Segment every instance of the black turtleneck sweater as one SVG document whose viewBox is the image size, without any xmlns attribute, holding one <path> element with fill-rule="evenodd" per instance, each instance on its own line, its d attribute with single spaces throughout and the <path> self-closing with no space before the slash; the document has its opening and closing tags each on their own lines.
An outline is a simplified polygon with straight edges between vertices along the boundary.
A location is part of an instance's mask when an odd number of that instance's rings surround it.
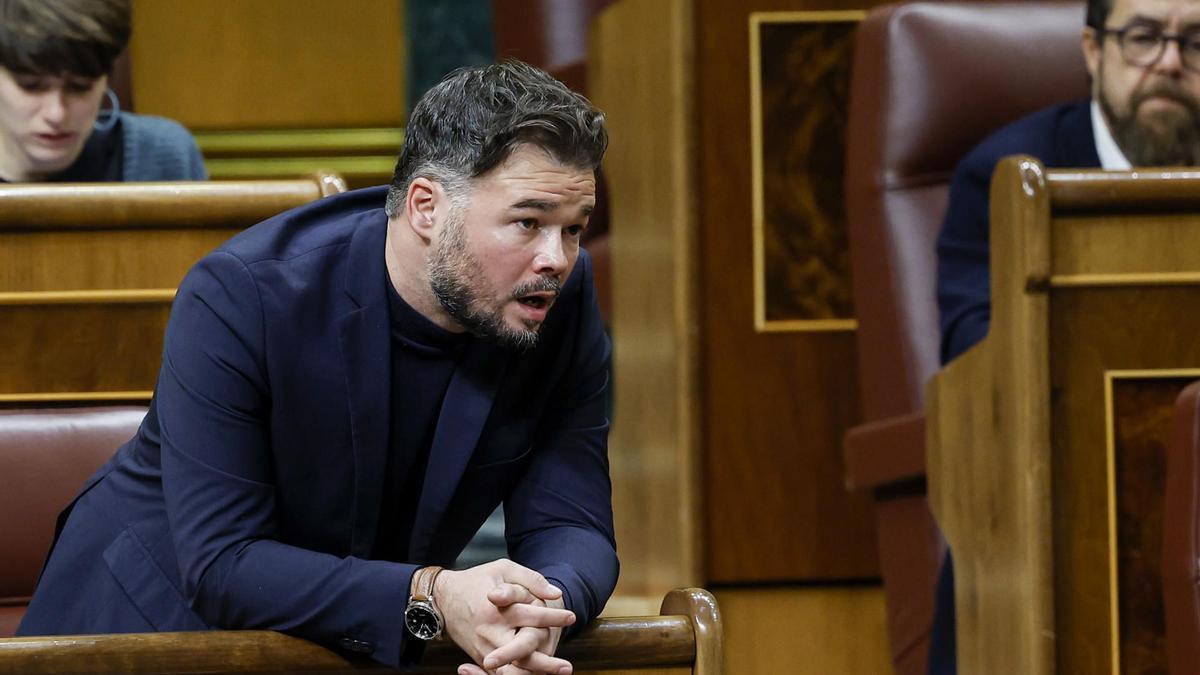
<svg viewBox="0 0 1200 675">
<path fill-rule="evenodd" d="M 388 287 L 391 333 L 391 401 L 390 440 L 380 519 L 374 554 L 375 559 L 421 564 L 425 561 L 408 560 L 409 540 L 421 495 L 435 429 L 449 383 L 463 350 L 472 338 L 468 333 L 453 333 L 440 328 L 406 303 L 388 280 L 384 280 Z"/>
</svg>

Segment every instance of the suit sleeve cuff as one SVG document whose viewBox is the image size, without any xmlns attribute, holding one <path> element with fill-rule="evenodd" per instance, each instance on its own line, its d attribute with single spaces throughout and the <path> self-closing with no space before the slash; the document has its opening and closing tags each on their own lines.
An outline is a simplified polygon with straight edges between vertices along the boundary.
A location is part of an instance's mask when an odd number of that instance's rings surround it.
<svg viewBox="0 0 1200 675">
<path fill-rule="evenodd" d="M 564 637 L 569 637 L 575 634 L 595 617 L 588 616 L 587 608 L 579 606 L 576 598 L 581 591 L 572 592 L 571 584 L 563 580 L 571 577 L 570 572 L 557 565 L 542 571 L 547 580 L 562 591 L 562 598 L 565 608 L 576 615 L 576 622 L 564 631 Z"/>
</svg>

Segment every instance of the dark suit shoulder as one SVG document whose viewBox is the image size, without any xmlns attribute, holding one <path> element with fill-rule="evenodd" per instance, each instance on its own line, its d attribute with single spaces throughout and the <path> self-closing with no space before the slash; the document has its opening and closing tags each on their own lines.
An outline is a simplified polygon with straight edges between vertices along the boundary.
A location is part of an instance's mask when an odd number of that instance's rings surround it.
<svg viewBox="0 0 1200 675">
<path fill-rule="evenodd" d="M 1084 100 L 1048 107 L 1015 121 L 988 136 L 963 158 L 957 170 L 980 173 L 989 178 L 999 160 L 1010 155 L 1027 154 L 1037 158 L 1049 167 L 1086 166 L 1098 166 L 1099 161 L 1095 151 L 1089 100 Z"/>
<path fill-rule="evenodd" d="M 358 229 L 366 223 L 384 220 L 383 209 L 387 186 L 377 186 L 323 198 L 274 216 L 245 230 L 224 243 L 217 251 L 233 255 L 247 265 L 267 261 L 286 261 L 320 249 L 348 244 Z"/>
</svg>

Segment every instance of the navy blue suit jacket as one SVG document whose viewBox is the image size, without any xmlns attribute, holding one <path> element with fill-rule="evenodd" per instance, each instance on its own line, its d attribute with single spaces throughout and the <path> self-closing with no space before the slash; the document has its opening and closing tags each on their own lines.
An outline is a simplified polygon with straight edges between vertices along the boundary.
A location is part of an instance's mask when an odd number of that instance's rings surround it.
<svg viewBox="0 0 1200 675">
<path fill-rule="evenodd" d="M 1095 144 L 1088 100 L 1048 108 L 1021 119 L 993 134 L 962 159 L 956 169 L 950 187 L 948 207 L 937 245 L 938 272 L 937 289 L 941 331 L 941 361 L 945 364 L 985 337 L 990 319 L 989 189 L 995 165 L 1005 156 L 1027 154 L 1038 158 L 1049 168 L 1099 168 L 1100 163 Z"/>
<path fill-rule="evenodd" d="M 172 308 L 155 396 L 140 430 L 88 483 L 67 514 L 20 633 L 47 634 L 264 628 L 366 653 L 387 664 L 399 664 L 405 636 L 402 620 L 411 575 L 419 564 L 450 564 L 498 502 L 504 501 L 510 556 L 558 584 L 581 625 L 598 615 L 615 585 L 618 568 L 613 534 L 604 406 L 610 348 L 597 311 L 589 258 L 583 252 L 542 329 L 537 349 L 512 353 L 474 339 L 451 379 L 438 421 L 410 544 L 411 561 L 372 561 L 389 443 L 390 339 L 385 248 L 384 188 L 371 188 L 317 201 L 248 229 L 200 261 L 183 280 Z"/>
</svg>

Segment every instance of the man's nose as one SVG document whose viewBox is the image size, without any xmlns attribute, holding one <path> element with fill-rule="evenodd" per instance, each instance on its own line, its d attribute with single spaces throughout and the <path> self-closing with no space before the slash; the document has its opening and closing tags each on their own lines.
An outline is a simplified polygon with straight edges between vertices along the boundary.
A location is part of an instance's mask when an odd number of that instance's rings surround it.
<svg viewBox="0 0 1200 675">
<path fill-rule="evenodd" d="M 542 233 L 534 260 L 534 271 L 539 274 L 560 277 L 565 272 L 568 262 L 561 235 L 555 228 L 545 228 Z"/>
<path fill-rule="evenodd" d="M 1178 40 L 1166 40 L 1163 46 L 1163 51 L 1159 58 L 1153 65 L 1154 70 L 1162 72 L 1179 73 L 1182 69 L 1182 54 L 1180 50 L 1180 46 Z"/>
</svg>

